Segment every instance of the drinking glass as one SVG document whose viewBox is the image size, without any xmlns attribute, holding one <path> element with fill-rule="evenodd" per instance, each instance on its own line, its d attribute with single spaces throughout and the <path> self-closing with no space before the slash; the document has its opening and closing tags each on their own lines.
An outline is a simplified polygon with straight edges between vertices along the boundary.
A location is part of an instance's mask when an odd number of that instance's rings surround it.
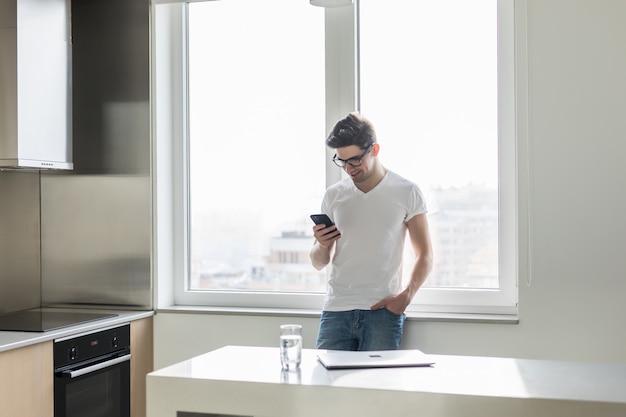
<svg viewBox="0 0 626 417">
<path fill-rule="evenodd" d="M 294 370 L 299 368 L 301 362 L 302 344 L 302 326 L 297 324 L 286 324 L 280 326 L 280 351 L 281 365 L 283 370 Z"/>
</svg>

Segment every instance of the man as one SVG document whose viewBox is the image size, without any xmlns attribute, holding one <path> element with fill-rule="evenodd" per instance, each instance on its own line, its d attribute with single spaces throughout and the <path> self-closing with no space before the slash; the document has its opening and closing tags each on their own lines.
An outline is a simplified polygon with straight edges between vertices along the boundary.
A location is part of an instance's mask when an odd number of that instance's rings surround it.
<svg viewBox="0 0 626 417">
<path fill-rule="evenodd" d="M 323 224 L 313 226 L 315 242 L 310 254 L 313 266 L 320 270 L 330 263 L 331 271 L 328 289 L 322 314 L 316 347 L 320 349 L 349 350 L 381 350 L 398 349 L 402 336 L 406 309 L 432 269 L 432 250 L 424 200 L 421 192 L 416 185 L 385 168 L 378 159 L 379 147 L 372 123 L 357 113 L 350 113 L 336 124 L 326 141 L 326 145 L 337 150 L 332 160 L 350 176 L 329 187 L 323 197 L 322 210 L 336 224 L 329 227 Z M 402 253 L 407 230 L 416 258 L 408 285 L 402 289 Z"/>
</svg>

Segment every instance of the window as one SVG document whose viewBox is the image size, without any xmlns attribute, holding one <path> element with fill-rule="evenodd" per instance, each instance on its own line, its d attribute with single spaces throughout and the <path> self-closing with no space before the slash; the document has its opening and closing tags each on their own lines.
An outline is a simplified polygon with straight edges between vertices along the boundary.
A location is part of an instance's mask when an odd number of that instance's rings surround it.
<svg viewBox="0 0 626 417">
<path fill-rule="evenodd" d="M 501 56 L 498 63 L 498 4 L 502 8 L 505 4 L 496 0 L 465 1 L 461 0 L 428 1 L 424 0 L 368 0 L 360 3 L 360 97 L 361 111 L 375 122 L 381 143 L 381 158 L 388 167 L 417 182 L 425 193 L 434 248 L 435 266 L 422 291 L 424 296 L 442 289 L 448 295 L 455 290 L 462 297 L 460 289 L 483 290 L 478 303 L 485 303 L 485 295 L 501 298 L 501 289 L 510 286 L 516 271 L 499 261 L 499 184 L 505 184 L 513 178 L 498 170 L 498 143 L 513 140 L 506 129 L 498 129 L 500 123 L 504 123 L 503 113 L 512 111 L 512 103 L 505 102 L 505 96 L 498 97 L 498 72 L 499 64 L 501 81 L 511 69 Z M 406 244 L 405 259 L 412 259 L 410 245 Z M 500 156 L 506 158 L 506 148 L 500 148 Z M 410 262 L 406 262 L 405 277 L 409 272 Z M 424 303 L 430 297 L 420 297 Z"/>
<path fill-rule="evenodd" d="M 513 125 L 513 0 L 462 1 L 384 0 L 356 1 L 355 8 L 324 9 L 291 0 L 226 0 L 222 1 L 156 6 L 157 50 L 168 38 L 170 55 L 156 59 L 157 85 L 163 78 L 163 67 L 181 60 L 181 69 L 166 74 L 172 84 L 157 91 L 157 120 L 157 133 L 167 106 L 181 118 L 164 136 L 174 142 L 174 184 L 173 234 L 182 229 L 173 269 L 176 276 L 174 303 L 256 307 L 320 308 L 327 275 L 311 267 L 307 254 L 313 242 L 309 214 L 318 212 L 325 187 L 340 178 L 341 172 L 332 164 L 323 140 L 333 123 L 347 111 L 358 108 L 376 124 L 384 165 L 419 184 L 426 195 L 437 264 L 425 287 L 419 292 L 411 311 L 472 312 L 510 312 L 515 303 L 516 257 L 514 142 Z M 158 99 L 168 87 L 173 97 Z M 353 41 L 345 32 L 359 29 Z M 172 32 L 183 35 L 175 42 Z"/>
<path fill-rule="evenodd" d="M 318 210 L 324 188 L 324 148 L 319 144 L 324 135 L 324 53 L 323 10 L 312 9 L 306 2 L 241 0 L 189 4 L 189 126 L 190 248 L 190 290 L 269 291 L 324 291 L 325 274 L 314 269 L 305 258 L 311 246 L 310 221 L 307 214 Z"/>
<path fill-rule="evenodd" d="M 370 0 L 362 2 L 360 12 L 361 110 L 376 123 L 383 151 L 380 158 L 392 169 L 417 182 L 425 193 L 430 212 L 429 219 L 435 252 L 435 266 L 425 286 L 441 288 L 499 288 L 498 261 L 498 183 L 497 10 L 497 0 L 466 1 L 462 0 L 429 1 L 425 0 Z M 405 259 L 411 259 L 410 245 L 405 245 L 408 250 Z"/>
</svg>

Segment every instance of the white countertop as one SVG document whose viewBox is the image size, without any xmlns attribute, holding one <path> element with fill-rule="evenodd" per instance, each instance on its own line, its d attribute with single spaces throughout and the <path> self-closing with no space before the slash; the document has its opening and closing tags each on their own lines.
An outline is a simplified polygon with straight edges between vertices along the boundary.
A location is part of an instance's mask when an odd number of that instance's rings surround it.
<svg viewBox="0 0 626 417">
<path fill-rule="evenodd" d="M 54 311 L 71 311 L 110 314 L 116 314 L 115 317 L 101 319 L 76 325 L 43 332 L 2 331 L 0 331 L 0 352 L 48 341 L 63 337 L 82 333 L 103 328 L 122 324 L 154 315 L 154 311 L 137 311 L 102 309 L 79 309 L 57 308 L 47 308 L 47 310 Z"/>
<path fill-rule="evenodd" d="M 278 348 L 228 346 L 148 374 L 148 409 L 150 417 L 175 417 L 177 411 L 197 412 L 270 417 L 336 415 L 380 416 L 413 415 L 436 416 L 501 416 L 504 409 L 508 417 L 570 416 L 626 416 L 626 365 L 498 358 L 431 355 L 436 363 L 433 367 L 327 371 L 316 359 L 316 350 L 303 349 L 303 362 L 299 372 L 281 372 Z"/>
</svg>

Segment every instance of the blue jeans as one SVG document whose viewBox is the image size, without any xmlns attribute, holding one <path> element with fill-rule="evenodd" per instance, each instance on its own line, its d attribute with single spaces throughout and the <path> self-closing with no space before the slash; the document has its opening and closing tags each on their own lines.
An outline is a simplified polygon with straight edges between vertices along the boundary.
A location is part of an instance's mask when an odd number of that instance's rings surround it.
<svg viewBox="0 0 626 417">
<path fill-rule="evenodd" d="M 398 349 L 402 338 L 405 314 L 397 315 L 384 308 L 377 310 L 356 310 L 335 312 L 331 311 L 323 311 L 321 316 L 320 325 L 316 346 L 317 349 L 370 351 L 375 350 L 393 350 Z"/>
</svg>

